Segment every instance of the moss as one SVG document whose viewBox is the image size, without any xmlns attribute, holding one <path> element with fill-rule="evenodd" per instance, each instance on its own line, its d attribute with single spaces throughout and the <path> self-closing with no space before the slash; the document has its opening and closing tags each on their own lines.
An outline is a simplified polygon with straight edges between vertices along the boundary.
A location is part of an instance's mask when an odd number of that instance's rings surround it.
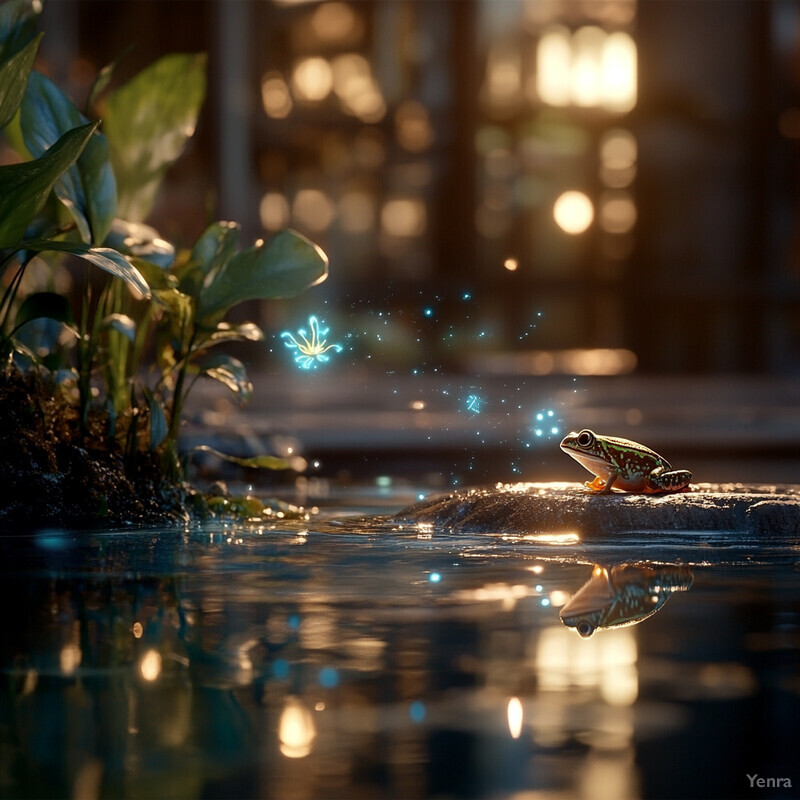
<svg viewBox="0 0 800 800">
<path fill-rule="evenodd" d="M 158 454 L 137 448 L 134 458 L 126 458 L 118 439 L 108 436 L 109 420 L 105 411 L 93 410 L 82 427 L 76 408 L 59 385 L 45 372 L 10 369 L 0 373 L 0 532 L 12 533 L 45 527 L 83 528 L 162 523 L 186 519 L 185 486 L 165 478 Z M 127 425 L 120 419 L 119 437 L 123 442 Z"/>
</svg>

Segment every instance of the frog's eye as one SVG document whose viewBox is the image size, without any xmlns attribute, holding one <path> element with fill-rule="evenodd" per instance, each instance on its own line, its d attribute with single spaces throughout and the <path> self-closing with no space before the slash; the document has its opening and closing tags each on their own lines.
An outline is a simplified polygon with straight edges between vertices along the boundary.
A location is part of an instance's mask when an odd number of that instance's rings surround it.
<svg viewBox="0 0 800 800">
<path fill-rule="evenodd" d="M 582 638 L 587 638 L 591 636 L 595 631 L 595 627 L 592 623 L 587 620 L 583 620 L 576 625 L 576 630 Z"/>
<path fill-rule="evenodd" d="M 585 448 L 590 446 L 594 443 L 595 439 L 593 432 L 587 429 L 583 429 L 579 434 L 577 440 L 578 445 Z"/>
</svg>

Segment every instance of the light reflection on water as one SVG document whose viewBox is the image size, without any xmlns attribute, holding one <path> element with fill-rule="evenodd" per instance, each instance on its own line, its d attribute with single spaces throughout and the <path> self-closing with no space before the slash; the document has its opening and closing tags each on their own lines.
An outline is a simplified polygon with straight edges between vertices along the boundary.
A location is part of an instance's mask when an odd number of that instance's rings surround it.
<svg viewBox="0 0 800 800">
<path fill-rule="evenodd" d="M 648 556 L 637 543 L 567 541 L 413 530 L 316 520 L 254 530 L 218 526 L 204 529 L 8 538 L 0 590 L 6 610 L 0 652 L 6 690 L 0 702 L 0 795 L 11 797 L 507 798 L 520 799 L 750 796 L 747 774 L 791 778 L 800 787 L 796 761 L 800 700 L 800 591 L 795 551 L 731 547 L 721 534 L 697 556 L 674 531 L 664 547 L 698 566 L 632 565 Z M 586 639 L 567 627 L 573 613 L 589 616 L 595 626 Z"/>
</svg>

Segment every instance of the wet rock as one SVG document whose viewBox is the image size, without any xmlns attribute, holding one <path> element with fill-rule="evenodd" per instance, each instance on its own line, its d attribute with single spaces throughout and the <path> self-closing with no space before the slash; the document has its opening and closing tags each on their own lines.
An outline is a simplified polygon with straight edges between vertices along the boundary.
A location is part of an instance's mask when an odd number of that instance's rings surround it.
<svg viewBox="0 0 800 800">
<path fill-rule="evenodd" d="M 603 495 L 587 492 L 582 484 L 562 483 L 497 484 L 491 488 L 470 489 L 432 498 L 407 508 L 391 518 L 393 524 L 429 524 L 459 532 L 540 533 L 578 531 L 587 536 L 640 531 L 673 530 L 687 532 L 722 531 L 746 531 L 759 534 L 787 536 L 800 535 L 800 487 L 732 484 L 694 484 L 689 492 L 655 495 L 616 493 Z"/>
</svg>

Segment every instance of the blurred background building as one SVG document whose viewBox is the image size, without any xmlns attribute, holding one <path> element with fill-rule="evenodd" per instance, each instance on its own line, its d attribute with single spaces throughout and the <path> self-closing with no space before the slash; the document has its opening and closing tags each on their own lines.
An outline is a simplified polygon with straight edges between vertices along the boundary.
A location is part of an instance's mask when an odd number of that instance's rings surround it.
<svg viewBox="0 0 800 800">
<path fill-rule="evenodd" d="M 373 0 L 316 2 L 284 0 L 134 2 L 94 0 L 48 0 L 43 20 L 47 69 L 80 98 L 98 69 L 127 49 L 117 71 L 122 80 L 159 56 L 175 50 L 209 50 L 211 90 L 195 142 L 172 174 L 151 222 L 164 234 L 187 246 L 211 218 L 236 219 L 251 238 L 290 225 L 317 241 L 331 257 L 331 278 L 312 295 L 262 309 L 268 331 L 324 307 L 326 320 L 354 333 L 355 357 L 393 365 L 406 363 L 527 373 L 618 374 L 628 372 L 794 373 L 800 362 L 800 271 L 797 177 L 800 136 L 800 7 L 792 0 L 755 0 L 640 2 L 633 0 Z"/>
</svg>

